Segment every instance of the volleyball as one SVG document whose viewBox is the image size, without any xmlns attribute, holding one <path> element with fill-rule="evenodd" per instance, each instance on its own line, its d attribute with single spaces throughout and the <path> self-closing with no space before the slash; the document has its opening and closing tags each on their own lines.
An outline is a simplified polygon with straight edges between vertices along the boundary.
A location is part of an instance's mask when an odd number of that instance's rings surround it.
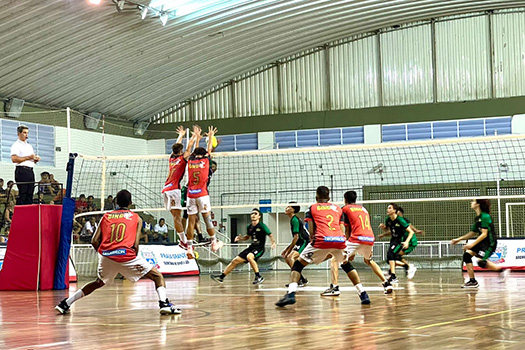
<svg viewBox="0 0 525 350">
<path fill-rule="evenodd" d="M 217 138 L 214 136 L 213 135 L 211 139 L 212 145 L 213 148 L 217 147 L 218 143 Z M 209 142 L 209 136 L 207 139 L 207 142 Z"/>
</svg>

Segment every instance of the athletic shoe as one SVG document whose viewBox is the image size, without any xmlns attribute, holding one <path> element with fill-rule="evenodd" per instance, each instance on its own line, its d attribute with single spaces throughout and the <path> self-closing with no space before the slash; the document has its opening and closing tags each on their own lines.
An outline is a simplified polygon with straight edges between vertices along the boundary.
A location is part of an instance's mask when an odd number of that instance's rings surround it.
<svg viewBox="0 0 525 350">
<path fill-rule="evenodd" d="M 461 288 L 468 289 L 476 289 L 480 286 L 479 285 L 477 281 L 470 281 L 470 280 L 463 284 Z"/>
<path fill-rule="evenodd" d="M 181 314 L 182 313 L 181 309 L 175 306 L 167 299 L 164 301 L 159 301 L 160 314 L 165 315 Z"/>
<path fill-rule="evenodd" d="M 299 282 L 299 284 L 302 288 L 303 287 L 309 284 L 309 282 L 306 278 L 305 279 L 302 275 L 301 278 Z"/>
<path fill-rule="evenodd" d="M 215 252 L 219 250 L 224 244 L 223 242 L 216 240 L 211 243 L 211 250 Z"/>
<path fill-rule="evenodd" d="M 188 244 L 186 253 L 187 259 L 195 259 L 195 255 L 193 246 L 189 245 Z"/>
<path fill-rule="evenodd" d="M 295 292 L 291 292 L 293 293 L 288 293 L 282 298 L 277 302 L 274 304 L 279 307 L 283 307 L 287 305 L 295 304 L 296 302 L 295 296 Z"/>
<path fill-rule="evenodd" d="M 371 303 L 368 295 L 365 290 L 359 295 L 361 302 L 362 305 L 367 305 Z"/>
<path fill-rule="evenodd" d="M 408 265 L 402 266 L 404 267 L 405 275 L 408 276 L 409 274 L 409 270 L 411 265 L 407 264 Z"/>
<path fill-rule="evenodd" d="M 66 303 L 67 298 L 64 298 L 56 307 L 55 305 L 55 310 L 62 314 L 65 314 L 69 313 L 70 309 L 70 306 Z"/>
<path fill-rule="evenodd" d="M 384 282 L 383 281 L 382 285 L 384 288 L 384 294 L 391 294 L 393 291 L 393 287 L 389 281 L 388 280 Z"/>
<path fill-rule="evenodd" d="M 510 270 L 508 269 L 504 269 L 500 272 L 499 277 L 499 282 L 501 283 L 505 283 L 507 281 L 508 277 L 510 274 Z"/>
<path fill-rule="evenodd" d="M 260 284 L 265 280 L 264 277 L 260 276 L 255 276 L 255 278 L 253 282 L 251 283 L 255 285 L 256 284 Z"/>
<path fill-rule="evenodd" d="M 222 284 L 224 282 L 224 278 L 220 275 L 210 275 L 211 279 L 217 282 Z"/>
<path fill-rule="evenodd" d="M 335 286 L 332 284 L 329 285 L 331 286 L 322 293 L 321 292 L 321 296 L 339 296 L 340 294 L 339 286 Z"/>
<path fill-rule="evenodd" d="M 185 250 L 189 249 L 188 248 L 188 244 L 181 241 L 180 240 L 178 245 L 180 245 L 178 246 Z"/>
<path fill-rule="evenodd" d="M 407 272 L 407 277 L 410 281 L 413 278 L 417 270 L 417 267 L 412 264 L 410 264 L 408 269 Z"/>
<path fill-rule="evenodd" d="M 390 276 L 388 280 L 391 284 L 397 284 L 399 283 L 399 279 L 398 281 L 397 276 L 396 278 L 392 278 L 392 276 Z"/>
</svg>

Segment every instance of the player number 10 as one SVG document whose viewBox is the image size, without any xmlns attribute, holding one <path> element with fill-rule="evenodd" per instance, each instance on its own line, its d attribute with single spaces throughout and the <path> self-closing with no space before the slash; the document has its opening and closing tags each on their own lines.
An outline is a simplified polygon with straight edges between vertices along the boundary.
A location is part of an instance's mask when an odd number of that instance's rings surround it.
<svg viewBox="0 0 525 350">
<path fill-rule="evenodd" d="M 124 238 L 125 233 L 126 229 L 126 224 L 122 223 L 117 224 L 111 224 L 111 242 L 121 242 Z"/>
</svg>

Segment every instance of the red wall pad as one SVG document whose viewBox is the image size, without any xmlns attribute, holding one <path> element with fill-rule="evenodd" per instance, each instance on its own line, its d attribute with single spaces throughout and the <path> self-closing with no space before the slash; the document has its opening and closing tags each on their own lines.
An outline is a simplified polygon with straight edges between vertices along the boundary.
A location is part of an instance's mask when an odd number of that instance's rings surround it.
<svg viewBox="0 0 525 350">
<path fill-rule="evenodd" d="M 0 290 L 49 290 L 53 288 L 54 273 L 60 234 L 61 206 L 57 205 L 27 205 L 15 207 L 4 263 L 0 275 Z"/>
</svg>

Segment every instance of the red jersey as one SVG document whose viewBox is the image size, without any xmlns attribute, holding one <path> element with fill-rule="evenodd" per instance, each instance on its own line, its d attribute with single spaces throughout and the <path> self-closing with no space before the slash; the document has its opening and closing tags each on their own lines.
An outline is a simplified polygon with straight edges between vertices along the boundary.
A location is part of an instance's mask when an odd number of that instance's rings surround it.
<svg viewBox="0 0 525 350">
<path fill-rule="evenodd" d="M 162 193 L 173 190 L 181 189 L 180 183 L 185 173 L 187 161 L 184 159 L 183 154 L 179 156 L 171 156 L 169 160 L 169 174 L 166 180 L 164 188 L 162 189 Z"/>
<path fill-rule="evenodd" d="M 136 240 L 137 229 L 140 217 L 139 215 L 128 210 L 115 210 L 105 214 L 100 222 L 101 238 L 101 243 L 97 251 L 102 255 L 117 262 L 124 262 L 129 261 L 135 258 L 137 253 L 133 247 Z"/>
<path fill-rule="evenodd" d="M 193 156 L 191 156 L 188 161 L 188 198 L 199 198 L 204 196 L 209 195 L 208 190 L 208 185 L 210 177 L 210 158 L 211 157 L 207 156 L 200 158 Z"/>
<path fill-rule="evenodd" d="M 370 217 L 368 212 L 365 208 L 360 205 L 354 204 L 350 204 L 343 207 L 342 209 L 344 217 L 344 222 L 345 226 L 349 226 L 351 231 L 351 235 L 349 241 L 353 243 L 357 243 L 367 245 L 373 245 L 374 243 L 375 237 L 370 225 Z"/>
<path fill-rule="evenodd" d="M 334 248 L 337 249 L 345 249 L 345 234 L 341 231 L 340 224 L 343 224 L 342 217 L 342 209 L 339 207 L 331 203 L 316 203 L 310 207 L 305 216 L 305 221 L 313 222 L 315 226 L 313 245 L 315 248 L 328 249 Z"/>
</svg>

